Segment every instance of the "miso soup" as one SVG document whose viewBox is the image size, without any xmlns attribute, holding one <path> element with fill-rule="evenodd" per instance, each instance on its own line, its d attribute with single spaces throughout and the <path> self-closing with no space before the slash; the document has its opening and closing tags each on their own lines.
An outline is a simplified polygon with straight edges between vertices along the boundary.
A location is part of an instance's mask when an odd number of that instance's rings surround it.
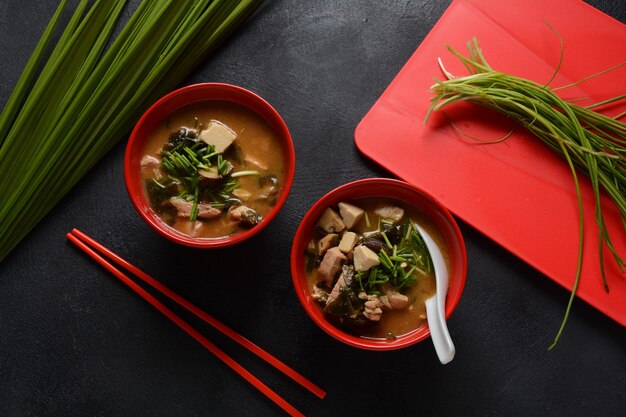
<svg viewBox="0 0 626 417">
<path fill-rule="evenodd" d="M 425 300 L 435 294 L 436 288 L 433 265 L 428 250 L 414 224 L 419 224 L 436 240 L 450 269 L 449 253 L 437 228 L 421 211 L 404 202 L 387 198 L 369 197 L 350 201 L 345 201 L 326 209 L 317 221 L 314 237 L 309 243 L 305 254 L 308 282 L 313 297 L 329 321 L 351 334 L 368 338 L 392 340 L 412 332 L 422 326 L 426 320 Z"/>
<path fill-rule="evenodd" d="M 245 106 L 230 102 L 216 100 L 193 104 L 180 109 L 161 122 L 151 134 L 144 149 L 141 164 L 141 172 L 145 194 L 154 212 L 171 227 L 182 233 L 195 238 L 221 238 L 239 233 L 258 224 L 275 204 L 282 191 L 285 178 L 285 153 L 275 132 L 263 118 Z"/>
</svg>

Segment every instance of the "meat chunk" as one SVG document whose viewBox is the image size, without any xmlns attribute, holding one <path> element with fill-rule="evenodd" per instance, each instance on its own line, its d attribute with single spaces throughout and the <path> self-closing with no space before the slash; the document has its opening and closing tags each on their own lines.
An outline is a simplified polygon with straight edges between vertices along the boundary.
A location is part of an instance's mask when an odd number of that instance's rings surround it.
<svg viewBox="0 0 626 417">
<path fill-rule="evenodd" d="M 327 250 L 318 269 L 318 274 L 320 278 L 324 281 L 330 286 L 336 274 L 340 269 L 342 265 L 347 259 L 345 255 L 336 247 L 334 247 L 328 250 Z"/>
<path fill-rule="evenodd" d="M 388 302 L 391 309 L 400 309 L 404 308 L 408 306 L 408 297 L 398 292 L 394 291 L 389 291 L 385 294 L 388 298 Z"/>
<path fill-rule="evenodd" d="M 331 208 L 326 208 L 318 220 L 317 225 L 319 227 L 327 233 L 334 233 L 339 232 L 345 229 L 345 226 L 341 218 L 337 212 Z"/>
<path fill-rule="evenodd" d="M 320 288 L 316 286 L 313 286 L 312 297 L 312 298 L 321 303 L 324 304 L 327 302 L 329 295 L 327 292 Z"/>
<path fill-rule="evenodd" d="M 237 206 L 231 206 L 228 211 L 228 215 L 230 219 L 241 223 L 248 226 L 252 226 L 257 225 L 260 220 L 260 218 L 256 211 L 248 207 L 243 205 Z"/>
<path fill-rule="evenodd" d="M 248 166 L 252 168 L 258 169 L 263 171 L 267 171 L 268 169 L 268 165 L 259 158 L 257 158 L 253 155 L 247 154 L 244 159 Z"/>
<path fill-rule="evenodd" d="M 389 298 L 387 295 L 383 295 L 379 297 L 379 298 L 383 306 L 387 308 L 391 308 L 391 304 L 389 302 Z"/>
<path fill-rule="evenodd" d="M 367 300 L 364 304 L 364 308 L 363 315 L 368 319 L 372 321 L 380 321 L 383 312 L 381 308 L 383 304 L 380 299 L 377 295 L 368 295 Z"/>
<path fill-rule="evenodd" d="M 235 196 L 243 200 L 248 200 L 252 195 L 252 193 L 242 188 L 237 188 L 231 193 Z"/>
<path fill-rule="evenodd" d="M 193 207 L 193 203 L 180 198 L 172 198 L 168 201 L 177 209 L 177 215 L 180 217 L 189 217 L 191 213 Z"/>
<path fill-rule="evenodd" d="M 327 306 L 331 304 L 336 301 L 339 296 L 341 292 L 341 288 L 346 286 L 347 285 L 343 274 L 341 274 L 328 297 L 326 301 Z"/>
<path fill-rule="evenodd" d="M 197 218 L 202 219 L 209 219 L 217 217 L 221 214 L 221 210 L 218 209 L 213 207 L 208 203 L 199 203 L 198 206 L 198 211 Z"/>
<path fill-rule="evenodd" d="M 222 153 L 233 143 L 237 136 L 234 131 L 224 124 L 216 120 L 211 120 L 207 128 L 201 131 L 198 137 L 198 139 L 206 143 L 206 144 L 215 146 L 215 151 Z"/>
<path fill-rule="evenodd" d="M 362 209 L 349 203 L 344 202 L 340 202 L 338 205 L 341 216 L 346 227 L 350 229 L 355 225 L 364 217 L 365 211 Z"/>
<path fill-rule="evenodd" d="M 177 210 L 177 215 L 180 217 L 189 217 L 191 213 L 193 206 L 193 202 L 180 198 L 171 198 L 170 202 Z M 221 210 L 213 207 L 208 203 L 198 203 L 198 211 L 197 218 L 202 219 L 208 219 L 216 217 L 221 214 Z"/>
<path fill-rule="evenodd" d="M 381 264 L 377 254 L 366 246 L 364 245 L 360 245 L 355 248 L 353 252 L 354 256 L 354 266 L 357 271 L 367 271 L 372 267 L 376 265 Z"/>
<path fill-rule="evenodd" d="M 392 220 L 393 222 L 397 222 L 401 220 L 404 215 L 404 211 L 402 208 L 394 206 L 384 206 L 376 209 L 375 212 L 377 214 L 381 217 L 385 219 Z"/>
<path fill-rule="evenodd" d="M 382 310 L 379 308 L 371 309 L 365 308 L 363 315 L 368 319 L 372 321 L 380 321 L 380 319 L 382 315 Z"/>
<path fill-rule="evenodd" d="M 161 163 L 160 159 L 152 155 L 145 155 L 141 160 L 140 164 L 142 168 L 159 168 Z"/>
</svg>

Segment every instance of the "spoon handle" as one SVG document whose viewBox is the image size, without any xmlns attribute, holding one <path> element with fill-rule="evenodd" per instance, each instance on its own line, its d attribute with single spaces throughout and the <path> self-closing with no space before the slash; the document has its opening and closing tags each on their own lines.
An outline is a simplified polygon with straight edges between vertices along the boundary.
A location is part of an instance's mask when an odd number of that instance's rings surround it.
<svg viewBox="0 0 626 417">
<path fill-rule="evenodd" d="M 448 285 L 448 271 L 442 254 L 438 246 L 427 232 L 420 225 L 415 226 L 422 237 L 430 254 L 434 268 L 436 284 L 436 293 L 425 302 L 427 316 L 427 320 L 430 330 L 433 343 L 439 359 L 442 364 L 447 364 L 455 357 L 455 347 L 448 330 L 445 317 L 445 301 Z"/>
<path fill-rule="evenodd" d="M 455 355 L 455 346 L 449 334 L 446 322 L 442 317 L 446 317 L 442 314 L 439 314 L 437 306 L 436 297 L 434 296 L 426 300 L 426 308 L 431 337 L 438 357 L 441 363 L 446 364 L 452 361 Z"/>
</svg>

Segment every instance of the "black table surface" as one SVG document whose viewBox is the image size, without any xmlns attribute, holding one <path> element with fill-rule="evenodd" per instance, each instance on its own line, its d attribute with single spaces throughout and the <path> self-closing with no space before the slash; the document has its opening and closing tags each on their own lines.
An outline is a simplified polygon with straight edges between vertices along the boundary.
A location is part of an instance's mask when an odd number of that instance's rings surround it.
<svg viewBox="0 0 626 417">
<path fill-rule="evenodd" d="M 446 9 L 449 1 L 269 0 L 257 14 L 182 84 L 215 81 L 240 85 L 258 93 L 275 106 L 290 128 L 296 148 L 297 170 L 290 196 L 277 218 L 255 238 L 230 249 L 204 251 L 178 246 L 159 236 L 141 220 L 128 199 L 123 180 L 124 137 L 0 265 L 0 416 L 256 416 L 283 415 L 281 410 L 160 314 L 65 240 L 65 234 L 75 227 L 84 230 L 186 298 L 297 369 L 329 392 L 323 401 L 315 397 L 210 328 L 190 319 L 203 333 L 307 415 L 328 416 L 444 415 L 448 416 L 505 415 L 623 416 L 626 408 L 626 333 L 623 327 L 577 299 L 564 335 L 555 351 L 547 351 L 564 313 L 568 292 L 461 221 L 468 252 L 467 284 L 457 309 L 448 324 L 458 350 L 454 362 L 442 367 L 429 340 L 399 351 L 371 352 L 346 346 L 328 336 L 308 318 L 295 296 L 289 269 L 290 244 L 301 217 L 318 198 L 340 184 L 361 178 L 391 175 L 360 155 L 352 141 L 355 127 Z M 0 5 L 0 104 L 5 102 L 57 2 L 47 1 L 1 0 Z M 621 0 L 591 1 L 592 5 L 626 23 L 626 4 Z"/>
</svg>

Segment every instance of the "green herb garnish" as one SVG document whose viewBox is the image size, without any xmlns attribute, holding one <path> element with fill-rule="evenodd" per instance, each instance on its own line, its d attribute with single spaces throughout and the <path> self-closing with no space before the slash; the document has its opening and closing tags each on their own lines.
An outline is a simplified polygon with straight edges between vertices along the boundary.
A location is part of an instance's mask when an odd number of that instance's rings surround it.
<svg viewBox="0 0 626 417">
<path fill-rule="evenodd" d="M 196 140 L 185 133 L 185 141 L 179 141 L 172 147 L 172 139 L 161 152 L 162 158 L 161 163 L 171 180 L 182 184 L 184 191 L 178 196 L 194 203 L 189 217 L 190 221 L 196 221 L 198 212 L 198 205 L 202 194 L 208 196 L 212 206 L 216 208 L 221 208 L 225 206 L 225 201 L 231 198 L 231 193 L 239 187 L 239 182 L 232 178 L 236 174 L 229 174 L 233 167 L 220 153 L 215 151 L 215 147 Z M 213 185 L 202 187 L 202 177 L 201 172 L 213 170 L 216 177 Z M 181 128 L 179 132 L 171 136 L 177 138 L 183 136 L 180 132 L 188 132 L 187 128 Z"/>
<path fill-rule="evenodd" d="M 385 284 L 390 284 L 399 291 L 416 284 L 420 275 L 427 275 L 433 272 L 432 260 L 424 243 L 411 220 L 408 220 L 400 226 L 400 238 L 393 245 L 386 231 L 379 231 L 388 248 L 379 249 L 378 256 L 380 264 L 371 268 L 367 271 L 359 272 L 355 275 L 360 287 L 361 291 L 371 294 L 375 292 L 376 287 Z"/>
</svg>

